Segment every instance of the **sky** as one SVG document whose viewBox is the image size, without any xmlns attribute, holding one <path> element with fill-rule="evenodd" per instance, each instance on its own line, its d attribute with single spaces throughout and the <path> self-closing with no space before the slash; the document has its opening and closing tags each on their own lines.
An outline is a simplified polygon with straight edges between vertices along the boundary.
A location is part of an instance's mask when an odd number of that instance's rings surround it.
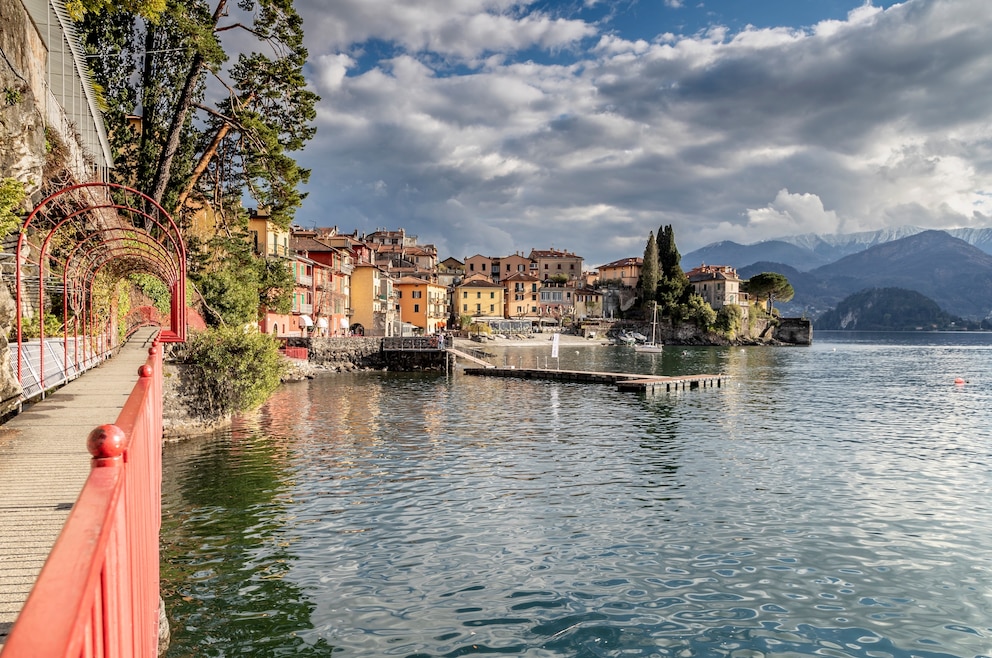
<svg viewBox="0 0 992 658">
<path fill-rule="evenodd" d="M 681 254 L 724 239 L 746 244 L 788 235 L 848 233 L 909 225 L 927 228 L 992 228 L 992 1 L 972 0 L 564 0 L 296 0 L 306 31 L 308 82 L 319 95 L 315 137 L 297 157 L 312 173 L 296 223 L 302 226 L 337 226 L 342 232 L 400 229 L 438 247 L 439 257 L 502 256 L 552 247 L 582 255 L 588 268 L 642 254 L 650 232 L 671 224 Z"/>
</svg>

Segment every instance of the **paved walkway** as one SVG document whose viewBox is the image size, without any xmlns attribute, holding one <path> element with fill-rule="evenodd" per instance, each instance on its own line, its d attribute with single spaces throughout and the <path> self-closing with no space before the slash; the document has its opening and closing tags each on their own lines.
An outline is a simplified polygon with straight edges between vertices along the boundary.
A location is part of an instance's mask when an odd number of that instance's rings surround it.
<svg viewBox="0 0 992 658">
<path fill-rule="evenodd" d="M 138 379 L 137 369 L 147 360 L 149 347 L 157 329 L 146 327 L 138 331 L 114 358 L 89 371 L 0 426 L 0 648 L 23 605 L 90 471 L 90 456 L 85 446 L 89 432 L 99 425 L 114 422 Z"/>
</svg>

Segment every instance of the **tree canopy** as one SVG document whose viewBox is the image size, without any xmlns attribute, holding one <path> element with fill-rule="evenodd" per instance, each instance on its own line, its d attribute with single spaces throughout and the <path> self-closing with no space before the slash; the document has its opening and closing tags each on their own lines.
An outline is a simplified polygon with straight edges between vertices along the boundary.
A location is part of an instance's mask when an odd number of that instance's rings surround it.
<svg viewBox="0 0 992 658">
<path fill-rule="evenodd" d="M 787 277 L 781 274 L 772 272 L 765 272 L 754 275 L 746 282 L 745 289 L 756 300 L 766 300 L 769 312 L 773 311 L 774 300 L 789 302 L 794 297 L 794 290 Z"/>
<path fill-rule="evenodd" d="M 313 137 L 316 95 L 307 89 L 302 70 L 308 53 L 303 45 L 303 24 L 291 0 L 73 0 L 72 8 L 102 99 L 115 160 L 114 181 L 143 191 L 169 211 L 183 229 L 190 252 L 190 280 L 196 286 L 209 323 L 238 325 L 255 321 L 260 307 L 288 311 L 294 281 L 285 261 L 270 262 L 252 253 L 247 240 L 248 213 L 242 201 L 250 198 L 278 227 L 287 228 L 304 197 L 299 188 L 310 174 L 291 157 Z"/>
<path fill-rule="evenodd" d="M 103 90 L 119 182 L 141 189 L 175 215 L 194 214 L 207 205 L 222 222 L 237 223 L 243 197 L 252 198 L 278 225 L 287 227 L 304 197 L 297 187 L 308 179 L 309 171 L 298 166 L 290 154 L 301 149 L 314 133 L 316 95 L 307 90 L 302 70 L 308 53 L 303 45 L 303 26 L 291 0 L 217 0 L 212 9 L 204 0 L 170 2 L 156 15 L 154 0 L 133 0 L 123 3 L 106 0 L 79 0 L 84 10 L 81 29 L 95 78 Z"/>
</svg>

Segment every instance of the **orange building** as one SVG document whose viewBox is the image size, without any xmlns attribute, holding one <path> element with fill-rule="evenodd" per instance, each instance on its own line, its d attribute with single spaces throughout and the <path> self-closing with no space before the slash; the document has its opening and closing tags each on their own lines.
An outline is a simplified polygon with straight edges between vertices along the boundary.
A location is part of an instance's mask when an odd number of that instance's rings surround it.
<svg viewBox="0 0 992 658">
<path fill-rule="evenodd" d="M 404 276 L 394 282 L 393 287 L 396 293 L 402 323 L 413 325 L 419 333 L 432 334 L 445 329 L 449 313 L 447 291 L 447 287 L 413 276 Z"/>
</svg>

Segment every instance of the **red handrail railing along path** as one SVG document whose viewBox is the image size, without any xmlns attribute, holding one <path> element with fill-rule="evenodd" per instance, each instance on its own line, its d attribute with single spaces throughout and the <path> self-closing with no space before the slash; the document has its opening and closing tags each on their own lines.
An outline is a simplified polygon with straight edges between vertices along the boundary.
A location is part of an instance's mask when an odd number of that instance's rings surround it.
<svg viewBox="0 0 992 658">
<path fill-rule="evenodd" d="M 159 632 L 159 534 L 161 519 L 162 356 L 162 348 L 157 340 L 151 345 L 146 363 L 139 368 L 138 379 L 114 425 L 103 425 L 90 432 L 87 445 L 93 457 L 91 473 L 3 648 L 2 658 L 131 658 L 156 658 Z"/>
</svg>

